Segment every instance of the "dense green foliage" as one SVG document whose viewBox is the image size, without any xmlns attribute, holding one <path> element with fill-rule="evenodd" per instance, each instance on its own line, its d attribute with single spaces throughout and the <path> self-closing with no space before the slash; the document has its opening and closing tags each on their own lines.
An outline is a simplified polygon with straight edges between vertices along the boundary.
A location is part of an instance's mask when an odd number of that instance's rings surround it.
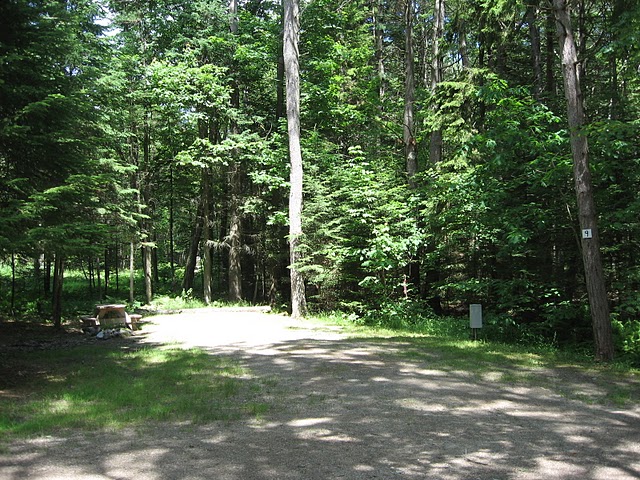
<svg viewBox="0 0 640 480">
<path fill-rule="evenodd" d="M 309 303 L 316 310 L 342 310 L 363 321 L 411 324 L 435 314 L 463 314 L 470 302 L 483 303 L 489 324 L 505 338 L 565 344 L 592 341 L 580 248 L 565 107 L 552 11 L 547 1 L 445 2 L 444 31 L 435 35 L 433 2 L 412 0 L 414 57 L 416 68 L 415 137 L 419 172 L 409 183 L 405 169 L 403 125 L 405 90 L 405 2 L 309 0 L 302 2 L 301 50 L 303 153 L 305 173 L 303 260 Z M 53 259 L 64 256 L 67 268 L 85 272 L 89 302 L 108 296 L 145 302 L 149 293 L 202 297 L 205 283 L 211 284 L 215 299 L 228 297 L 229 276 L 240 275 L 243 300 L 286 308 L 289 296 L 287 229 L 288 165 L 282 91 L 281 3 L 271 0 L 241 0 L 235 20 L 222 0 L 188 2 L 7 0 L 0 7 L 0 257 L 8 269 L 0 282 L 0 298 L 4 315 L 48 311 Z M 573 2 L 579 54 L 584 69 L 583 88 L 607 285 L 619 352 L 639 359 L 640 269 L 639 259 L 640 93 L 640 6 L 633 0 L 612 0 L 603 2 Z M 435 162 L 430 154 L 433 131 L 442 133 L 442 158 Z M 131 244 L 134 252 L 134 290 L 127 294 Z M 435 51 L 442 64 L 442 77 L 434 84 Z"/>
</svg>

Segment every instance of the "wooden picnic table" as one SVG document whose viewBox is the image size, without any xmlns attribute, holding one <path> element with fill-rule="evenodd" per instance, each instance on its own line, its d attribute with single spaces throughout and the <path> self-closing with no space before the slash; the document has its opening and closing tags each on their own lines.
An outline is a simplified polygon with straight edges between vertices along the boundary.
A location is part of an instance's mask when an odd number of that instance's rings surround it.
<svg viewBox="0 0 640 480">
<path fill-rule="evenodd" d="M 126 306 L 125 304 L 106 304 L 104 305 L 96 305 L 95 311 L 95 315 L 98 324 L 104 327 L 116 325 L 124 325 L 130 327 L 131 323 L 131 319 L 129 315 L 125 310 Z"/>
<path fill-rule="evenodd" d="M 133 330 L 137 330 L 139 321 L 143 316 L 138 314 L 130 314 L 126 312 L 126 305 L 122 304 L 106 304 L 104 305 L 96 305 L 95 312 L 93 317 L 80 317 L 85 327 L 90 327 L 109 328 L 113 327 L 124 326 Z"/>
</svg>

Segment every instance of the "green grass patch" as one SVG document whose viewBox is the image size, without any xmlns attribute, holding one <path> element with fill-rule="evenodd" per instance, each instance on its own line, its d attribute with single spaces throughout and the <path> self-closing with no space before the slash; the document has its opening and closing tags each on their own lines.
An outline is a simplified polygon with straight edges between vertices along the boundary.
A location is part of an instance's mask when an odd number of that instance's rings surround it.
<svg viewBox="0 0 640 480">
<path fill-rule="evenodd" d="M 160 310 L 178 310 L 207 307 L 203 300 L 193 297 L 190 291 L 178 296 L 172 296 L 164 295 L 155 297 L 151 305 L 154 308 Z"/>
<path fill-rule="evenodd" d="M 502 386 L 514 385 L 545 388 L 564 397 L 592 404 L 614 405 L 622 407 L 640 404 L 640 369 L 634 367 L 623 360 L 606 364 L 596 363 L 588 352 L 537 343 L 533 345 L 497 342 L 486 339 L 475 341 L 469 338 L 468 318 L 435 317 L 396 328 L 389 328 L 380 324 L 366 324 L 353 315 L 333 313 L 311 319 L 319 328 L 340 326 L 341 330 L 352 338 L 367 341 L 389 342 L 402 345 L 397 351 L 387 355 L 422 364 L 427 368 L 472 376 L 475 380 L 492 382 Z"/>
<path fill-rule="evenodd" d="M 248 302 L 241 301 L 237 302 L 229 302 L 221 300 L 217 300 L 208 305 L 201 299 L 194 296 L 192 290 L 187 291 L 189 292 L 183 292 L 179 295 L 175 296 L 167 295 L 163 295 L 155 296 L 150 306 L 152 310 L 184 310 L 198 308 L 246 307 L 253 306 Z M 143 307 L 139 303 L 136 307 Z"/>
<path fill-rule="evenodd" d="M 0 397 L 0 436 L 45 434 L 69 428 L 92 429 L 117 429 L 151 422 L 174 421 L 200 423 L 262 415 L 270 406 L 255 399 L 261 390 L 244 369 L 230 359 L 209 355 L 201 350 L 160 349 L 116 350 L 94 347 L 79 347 L 74 349 L 31 353 L 25 360 L 34 365 L 44 366 L 36 384 L 27 386 L 27 396 Z"/>
</svg>

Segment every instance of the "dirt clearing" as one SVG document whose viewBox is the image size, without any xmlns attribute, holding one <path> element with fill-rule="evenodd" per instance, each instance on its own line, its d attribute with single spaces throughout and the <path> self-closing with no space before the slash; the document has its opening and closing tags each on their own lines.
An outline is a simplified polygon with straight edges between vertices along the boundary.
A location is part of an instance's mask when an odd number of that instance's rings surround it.
<svg viewBox="0 0 640 480">
<path fill-rule="evenodd" d="M 406 345 L 396 342 L 347 339 L 338 329 L 263 313 L 200 309 L 176 315 L 157 316 L 137 339 L 150 345 L 178 343 L 188 347 L 201 347 L 212 354 L 234 357 L 265 386 L 261 394 L 272 407 L 259 419 L 198 425 L 169 423 L 111 432 L 72 433 L 12 442 L 0 454 L 0 478 L 4 480 L 33 479 L 195 480 L 356 479 L 562 479 L 603 480 L 640 478 L 640 412 L 637 407 L 621 408 L 593 405 L 565 398 L 547 389 L 500 382 L 430 364 L 427 356 L 412 358 L 403 354 Z"/>
</svg>

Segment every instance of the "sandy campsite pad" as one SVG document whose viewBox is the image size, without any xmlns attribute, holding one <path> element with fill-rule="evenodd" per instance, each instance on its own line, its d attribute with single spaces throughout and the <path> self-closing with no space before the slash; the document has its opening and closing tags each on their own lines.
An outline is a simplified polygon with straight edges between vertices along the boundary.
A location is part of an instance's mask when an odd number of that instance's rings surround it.
<svg viewBox="0 0 640 480">
<path fill-rule="evenodd" d="M 155 317 L 137 339 L 149 345 L 176 344 L 201 347 L 212 354 L 234 357 L 256 377 L 272 383 L 275 389 L 266 400 L 272 406 L 261 418 L 199 425 L 171 423 L 113 432 L 73 433 L 13 442 L 0 455 L 0 476 L 3 480 L 34 479 L 192 480 L 369 479 L 440 479 L 444 480 L 495 479 L 560 479 L 603 480 L 640 478 L 640 413 L 637 407 L 625 409 L 588 404 L 563 397 L 547 389 L 500 382 L 430 365 L 427 355 L 414 358 L 403 354 L 406 344 L 386 341 L 362 341 L 347 338 L 337 329 L 258 312 L 205 309 Z"/>
</svg>

